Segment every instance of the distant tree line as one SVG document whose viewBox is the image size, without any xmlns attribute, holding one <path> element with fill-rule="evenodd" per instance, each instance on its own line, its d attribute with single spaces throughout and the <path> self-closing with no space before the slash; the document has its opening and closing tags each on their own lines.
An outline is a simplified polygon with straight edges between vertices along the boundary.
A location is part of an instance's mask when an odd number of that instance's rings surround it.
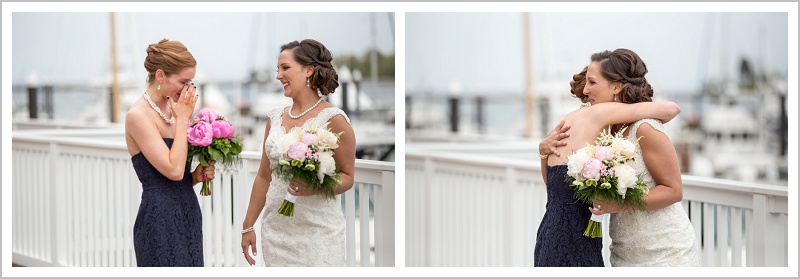
<svg viewBox="0 0 800 279">
<path fill-rule="evenodd" d="M 370 56 L 371 52 L 367 51 L 362 56 L 350 55 L 344 55 L 334 58 L 334 63 L 338 68 L 342 65 L 347 65 L 351 71 L 358 69 L 361 71 L 364 80 L 368 80 L 371 76 L 370 61 Z M 378 79 L 394 79 L 395 75 L 395 53 L 388 54 L 384 54 L 378 51 L 377 55 L 378 75 Z"/>
</svg>

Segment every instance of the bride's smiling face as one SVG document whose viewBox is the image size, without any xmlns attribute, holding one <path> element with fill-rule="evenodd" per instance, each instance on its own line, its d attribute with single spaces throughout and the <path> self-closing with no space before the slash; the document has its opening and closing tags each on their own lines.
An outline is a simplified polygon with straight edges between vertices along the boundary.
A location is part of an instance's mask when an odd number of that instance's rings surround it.
<svg viewBox="0 0 800 279">
<path fill-rule="evenodd" d="M 603 77 L 600 63 L 594 60 L 588 67 L 586 75 L 586 83 L 583 92 L 587 97 L 589 103 L 593 104 L 606 102 L 610 102 L 614 100 L 614 95 L 618 93 L 615 89 L 615 84 Z"/>
<path fill-rule="evenodd" d="M 306 85 L 306 80 L 309 75 L 306 70 L 306 68 L 297 62 L 294 57 L 294 53 L 290 48 L 281 52 L 278 58 L 278 62 L 276 78 L 282 85 L 285 91 L 284 94 L 287 97 L 297 97 L 304 90 L 309 89 Z"/>
</svg>

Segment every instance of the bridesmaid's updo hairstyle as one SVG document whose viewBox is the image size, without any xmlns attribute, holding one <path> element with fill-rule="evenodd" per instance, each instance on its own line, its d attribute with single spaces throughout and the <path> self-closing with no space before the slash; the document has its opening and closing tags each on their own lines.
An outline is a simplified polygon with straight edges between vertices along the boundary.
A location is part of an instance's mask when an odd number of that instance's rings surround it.
<svg viewBox="0 0 800 279">
<path fill-rule="evenodd" d="M 338 75 L 331 62 L 333 59 L 329 50 L 321 43 L 312 39 L 306 39 L 299 42 L 293 41 L 282 46 L 280 51 L 291 50 L 296 61 L 304 67 L 309 66 L 313 66 L 313 72 L 309 80 L 310 87 L 314 90 L 323 95 L 327 95 L 333 92 L 339 86 Z"/>
<path fill-rule="evenodd" d="M 619 48 L 612 52 L 607 50 L 602 52 L 596 53 L 591 56 L 591 61 L 600 63 L 603 77 L 610 82 L 618 82 L 622 83 L 623 88 L 620 93 L 620 101 L 624 103 L 630 103 L 647 102 L 652 101 L 653 94 L 653 90 L 650 84 L 646 81 L 645 75 L 648 71 L 644 62 L 635 52 L 627 49 Z"/>
<path fill-rule="evenodd" d="M 588 66 L 586 66 L 578 73 L 574 75 L 572 81 L 570 81 L 570 92 L 573 97 L 579 98 L 582 103 L 588 103 L 588 98 L 583 92 L 586 82 L 586 77 Z"/>
<path fill-rule="evenodd" d="M 189 67 L 195 67 L 197 63 L 193 56 L 183 44 L 177 41 L 170 41 L 167 39 L 163 39 L 156 44 L 151 44 L 146 48 L 147 56 L 144 62 L 144 66 L 148 72 L 147 83 L 152 84 L 155 80 L 155 75 L 157 70 L 160 69 L 168 76 L 175 74 L 184 68 Z"/>
</svg>

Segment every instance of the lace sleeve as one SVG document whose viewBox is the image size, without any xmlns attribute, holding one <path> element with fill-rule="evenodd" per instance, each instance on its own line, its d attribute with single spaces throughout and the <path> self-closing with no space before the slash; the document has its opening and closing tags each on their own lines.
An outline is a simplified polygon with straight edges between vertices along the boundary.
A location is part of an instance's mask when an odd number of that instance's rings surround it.
<svg viewBox="0 0 800 279">
<path fill-rule="evenodd" d="M 669 136 L 666 132 L 661 121 L 656 119 L 644 119 L 637 121 L 633 124 L 632 123 L 631 129 L 629 133 L 628 138 L 631 139 L 635 138 L 639 127 L 644 123 L 650 124 L 652 127 L 658 131 L 663 133 L 669 137 Z"/>
<path fill-rule="evenodd" d="M 268 113 L 268 117 L 270 122 L 270 127 L 274 127 L 282 125 L 281 116 L 282 115 L 285 108 L 286 107 L 277 107 L 273 109 Z"/>
<path fill-rule="evenodd" d="M 345 112 L 337 107 L 328 107 L 319 112 L 319 113 L 316 117 L 319 121 L 326 122 L 328 122 L 333 116 L 337 115 L 341 115 L 345 118 L 348 123 L 350 123 L 350 119 L 349 118 L 345 113 Z"/>
</svg>

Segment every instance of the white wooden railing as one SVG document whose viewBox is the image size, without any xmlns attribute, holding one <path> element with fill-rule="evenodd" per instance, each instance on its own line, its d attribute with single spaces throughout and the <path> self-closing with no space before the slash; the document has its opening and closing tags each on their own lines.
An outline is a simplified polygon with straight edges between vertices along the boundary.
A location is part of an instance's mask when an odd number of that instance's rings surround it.
<svg viewBox="0 0 800 279">
<path fill-rule="evenodd" d="M 406 266 L 532 266 L 537 229 L 544 213 L 547 197 L 536 149 L 532 144 L 421 144 L 407 143 L 405 155 L 406 249 Z M 692 176 L 683 176 L 684 199 L 682 203 L 692 222 L 698 241 L 702 266 L 788 266 L 788 191 L 786 186 L 774 186 Z M 603 255 L 608 266 L 610 240 L 605 233 Z M 608 231 L 608 222 L 604 222 L 604 231 Z"/>
<path fill-rule="evenodd" d="M 120 132 L 104 130 L 76 130 L 18 131 L 12 133 L 12 262 L 26 266 L 76 266 L 103 267 L 136 266 L 132 234 L 142 190 Z M 355 182 L 353 189 L 337 197 L 342 203 L 347 225 L 347 262 L 349 266 L 394 266 L 394 205 L 395 190 L 394 163 L 374 161 L 356 160 Z M 203 216 L 205 266 L 225 267 L 230 266 L 249 266 L 241 255 L 240 232 L 252 185 L 260 160 L 259 151 L 244 151 L 242 155 L 244 165 L 237 171 L 228 172 L 220 171 L 214 181 L 214 194 L 210 197 L 198 196 Z M 263 265 L 260 257 L 256 257 L 257 265 Z M 260 227 L 260 220 L 254 227 Z M 369 205 L 373 205 L 372 215 Z"/>
</svg>

